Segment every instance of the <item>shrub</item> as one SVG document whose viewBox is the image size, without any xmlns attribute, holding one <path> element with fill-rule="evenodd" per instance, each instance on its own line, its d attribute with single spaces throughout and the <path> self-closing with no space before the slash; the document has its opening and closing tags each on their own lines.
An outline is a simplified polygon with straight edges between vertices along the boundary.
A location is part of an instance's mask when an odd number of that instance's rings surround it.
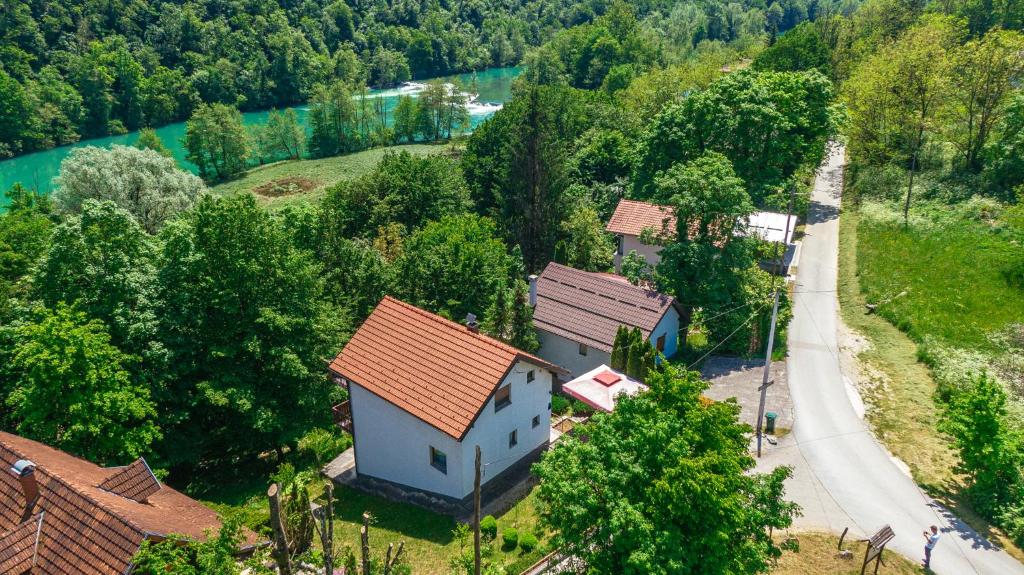
<svg viewBox="0 0 1024 575">
<path fill-rule="evenodd" d="M 559 395 L 552 395 L 551 405 L 552 413 L 558 415 L 563 415 L 568 412 L 570 405 L 569 400 Z"/>
<path fill-rule="evenodd" d="M 538 543 L 537 537 L 532 532 L 525 532 L 520 536 L 519 545 L 520 549 L 524 552 L 531 552 L 537 547 Z"/>
<path fill-rule="evenodd" d="M 497 521 L 492 515 L 488 515 L 480 520 L 480 530 L 483 537 L 488 540 L 492 540 L 496 538 L 497 534 Z"/>
<path fill-rule="evenodd" d="M 321 465 L 329 461 L 351 446 L 350 436 L 339 433 L 333 433 L 327 429 L 315 428 L 298 440 L 298 450 L 303 456 L 313 459 L 317 465 Z"/>
<path fill-rule="evenodd" d="M 502 533 L 503 547 L 508 550 L 515 549 L 519 544 L 519 535 L 516 529 L 510 527 L 504 529 Z"/>
</svg>

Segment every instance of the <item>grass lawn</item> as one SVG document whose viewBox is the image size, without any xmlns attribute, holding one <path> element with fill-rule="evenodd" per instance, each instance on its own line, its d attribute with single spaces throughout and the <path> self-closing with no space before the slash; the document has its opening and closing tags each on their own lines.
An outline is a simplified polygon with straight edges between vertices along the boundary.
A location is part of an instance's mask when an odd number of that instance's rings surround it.
<svg viewBox="0 0 1024 575">
<path fill-rule="evenodd" d="M 465 550 L 472 548 L 472 535 L 461 541 L 455 534 L 456 522 L 453 518 L 437 514 L 412 505 L 400 504 L 345 487 L 335 487 L 335 547 L 340 555 L 349 546 L 358 557 L 362 514 L 368 511 L 372 518 L 370 533 L 371 551 L 374 557 L 383 556 L 389 543 L 405 542 L 404 554 L 415 575 L 448 575 L 451 571 L 449 564 Z M 246 466 L 245 470 L 227 474 L 206 484 L 196 484 L 185 490 L 220 513 L 241 515 L 247 525 L 269 537 L 269 512 L 266 492 L 276 465 L 269 461 L 259 461 Z M 536 493 L 535 489 L 506 513 L 498 517 L 498 539 L 487 544 L 484 550 L 485 560 L 506 566 L 525 569 L 543 556 L 547 537 L 539 528 Z M 501 532 L 508 527 L 515 527 L 520 535 L 528 531 L 533 532 L 541 542 L 538 548 L 528 553 L 515 549 L 502 549 Z M 324 479 L 317 477 L 309 487 L 311 499 L 323 502 Z M 317 466 L 293 457 L 292 461 L 301 469 L 316 470 Z M 315 536 L 314 545 L 320 546 Z"/>
<path fill-rule="evenodd" d="M 799 552 L 785 552 L 776 567 L 771 571 L 771 575 L 859 575 L 863 558 L 864 544 L 847 539 L 844 543 L 844 547 L 853 552 L 853 559 L 841 559 L 837 557 L 838 535 L 807 532 L 794 534 L 799 543 Z M 888 575 L 903 575 L 924 573 L 923 569 L 915 562 L 893 552 L 886 550 L 883 554 L 884 565 L 880 567 L 878 573 Z M 873 564 L 868 573 L 873 572 Z"/>
<path fill-rule="evenodd" d="M 926 227 L 912 225 L 909 229 L 861 217 L 856 234 L 871 241 L 862 241 L 858 247 L 857 267 L 863 292 L 872 302 L 879 304 L 878 313 L 918 341 L 927 336 L 937 337 L 946 343 L 964 348 L 984 350 L 992 347 L 986 335 L 1024 317 L 1024 291 L 1009 284 L 1003 274 L 1018 257 L 1020 246 L 988 230 L 984 224 L 966 221 Z"/>
<path fill-rule="evenodd" d="M 212 187 L 213 194 L 226 196 L 240 193 L 253 192 L 264 206 L 281 207 L 295 203 L 314 202 L 319 200 L 327 188 L 340 181 L 357 177 L 371 171 L 387 151 L 406 151 L 412 154 L 425 155 L 451 151 L 452 145 L 448 143 L 435 144 L 412 144 L 373 149 L 346 155 L 320 159 L 283 161 L 251 169 L 239 178 Z M 292 180 L 302 178 L 306 184 L 296 193 L 272 197 L 256 192 L 257 188 L 270 184 Z"/>
<path fill-rule="evenodd" d="M 912 272 L 932 276 L 940 272 L 923 268 L 919 262 L 908 263 L 903 260 L 927 256 L 907 252 L 907 247 L 893 245 L 895 231 L 880 236 L 860 234 L 876 232 L 873 225 L 864 224 L 856 210 L 844 210 L 840 222 L 840 242 L 838 292 L 844 323 L 871 341 L 871 346 L 858 356 L 872 372 L 872 385 L 861 393 L 872 408 L 866 413 L 873 430 L 889 451 L 908 465 L 915 480 L 931 495 L 940 500 L 974 528 L 996 542 L 1017 559 L 1024 560 L 1024 553 L 999 531 L 971 511 L 958 496 L 963 487 L 962 479 L 953 471 L 958 459 L 936 427 L 939 411 L 933 399 L 936 385 L 927 367 L 918 361 L 917 344 L 881 314 L 866 314 L 867 299 L 861 288 L 867 282 L 876 282 L 874 293 L 881 293 L 882 285 L 927 285 L 907 278 Z M 931 312 L 911 312 L 918 330 L 936 321 L 930 314 L 953 309 L 937 301 L 938 295 L 914 289 L 913 299 L 921 301 Z M 960 302 L 977 306 L 979 313 L 987 313 L 986 322 L 999 314 L 957 285 L 955 277 L 928 285 L 960 294 Z M 991 274 L 983 271 L 963 270 L 965 274 L 991 278 Z M 875 245 L 876 240 L 887 244 L 889 250 L 903 255 L 885 252 Z M 891 311 L 910 310 L 903 301 Z M 911 244 L 923 248 L 935 245 L 932 241 Z M 983 292 L 1000 291 L 990 286 L 978 288 Z M 879 265 L 892 266 L 884 275 Z M 911 301 L 909 294 L 900 299 Z M 869 236 L 871 243 L 862 240 Z"/>
</svg>

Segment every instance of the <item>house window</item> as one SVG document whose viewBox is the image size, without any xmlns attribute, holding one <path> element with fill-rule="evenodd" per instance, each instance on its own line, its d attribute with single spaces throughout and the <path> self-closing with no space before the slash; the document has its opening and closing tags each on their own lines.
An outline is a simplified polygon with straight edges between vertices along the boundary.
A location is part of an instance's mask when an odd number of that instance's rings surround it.
<svg viewBox="0 0 1024 575">
<path fill-rule="evenodd" d="M 447 458 L 445 453 L 431 446 L 429 449 L 430 451 L 430 461 L 432 466 L 447 475 Z"/>
<path fill-rule="evenodd" d="M 663 334 L 657 338 L 656 344 L 656 348 L 658 352 L 664 352 L 665 348 L 666 340 L 666 336 L 667 335 Z"/>
<path fill-rule="evenodd" d="M 540 417 L 541 416 L 537 415 L 532 418 L 532 423 L 531 421 L 532 428 L 537 428 L 540 424 Z"/>
<path fill-rule="evenodd" d="M 507 385 L 498 389 L 495 395 L 495 412 L 499 411 L 511 404 L 511 385 Z"/>
<path fill-rule="evenodd" d="M 517 436 L 517 430 L 513 430 L 509 435 L 509 449 L 513 448 L 517 445 L 518 441 Z"/>
<path fill-rule="evenodd" d="M 616 241 L 616 246 L 615 255 L 624 255 L 624 237 L 621 235 L 617 235 L 615 239 Z"/>
<path fill-rule="evenodd" d="M 529 370 L 526 375 L 526 379 L 527 383 L 532 383 L 535 379 L 535 370 Z"/>
<path fill-rule="evenodd" d="M 588 347 L 586 344 L 580 343 L 578 349 L 579 355 L 584 356 L 588 355 Z"/>
</svg>

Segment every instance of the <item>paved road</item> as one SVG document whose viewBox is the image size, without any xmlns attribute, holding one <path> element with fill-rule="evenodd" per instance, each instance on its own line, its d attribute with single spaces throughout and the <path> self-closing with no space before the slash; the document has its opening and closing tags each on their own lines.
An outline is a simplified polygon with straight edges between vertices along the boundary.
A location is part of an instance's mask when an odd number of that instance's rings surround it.
<svg viewBox="0 0 1024 575">
<path fill-rule="evenodd" d="M 889 546 L 912 559 L 923 557 L 923 529 L 936 523 L 944 533 L 933 555 L 932 568 L 940 575 L 990 574 L 995 575 L 1024 574 L 1024 566 L 993 546 L 927 497 L 877 442 L 858 413 L 858 397 L 842 374 L 837 347 L 838 301 L 836 296 L 839 206 L 843 164 L 843 149 L 838 149 L 821 168 L 815 187 L 795 285 L 794 316 L 789 328 L 789 382 L 795 413 L 794 431 L 762 461 L 762 467 L 786 462 L 797 468 L 789 490 L 794 499 L 805 507 L 809 521 L 839 532 L 849 526 L 854 537 L 872 533 L 885 524 L 891 525 L 898 537 Z"/>
</svg>

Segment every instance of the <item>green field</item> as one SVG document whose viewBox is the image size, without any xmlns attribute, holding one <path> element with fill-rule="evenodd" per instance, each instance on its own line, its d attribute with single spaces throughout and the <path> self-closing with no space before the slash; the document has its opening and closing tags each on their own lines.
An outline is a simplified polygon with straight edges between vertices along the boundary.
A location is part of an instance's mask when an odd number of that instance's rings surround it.
<svg viewBox="0 0 1024 575">
<path fill-rule="evenodd" d="M 912 225 L 907 228 L 889 221 L 861 216 L 857 231 L 860 240 L 857 265 L 861 288 L 869 302 L 878 304 L 877 312 L 919 342 L 929 335 L 951 345 L 982 350 L 990 348 L 988 334 L 1024 318 L 1024 290 L 1010 285 L 1003 275 L 1020 254 L 1021 247 L 1011 242 L 1006 235 L 993 232 L 990 224 L 959 217 L 933 225 Z"/>
<path fill-rule="evenodd" d="M 373 149 L 341 156 L 319 159 L 283 161 L 252 169 L 239 178 L 213 186 L 213 194 L 224 196 L 250 192 L 254 193 L 261 203 L 270 207 L 279 208 L 293 203 L 314 202 L 319 200 L 327 188 L 340 181 L 354 178 L 370 172 L 387 152 L 403 151 L 419 155 L 425 155 L 450 152 L 453 148 L 451 143 L 435 144 L 412 144 Z M 302 179 L 302 185 L 294 188 L 294 193 L 287 193 L 288 189 L 281 185 L 279 190 L 287 192 L 283 195 L 271 195 L 262 190 L 273 189 L 274 184 L 287 182 Z"/>
</svg>

